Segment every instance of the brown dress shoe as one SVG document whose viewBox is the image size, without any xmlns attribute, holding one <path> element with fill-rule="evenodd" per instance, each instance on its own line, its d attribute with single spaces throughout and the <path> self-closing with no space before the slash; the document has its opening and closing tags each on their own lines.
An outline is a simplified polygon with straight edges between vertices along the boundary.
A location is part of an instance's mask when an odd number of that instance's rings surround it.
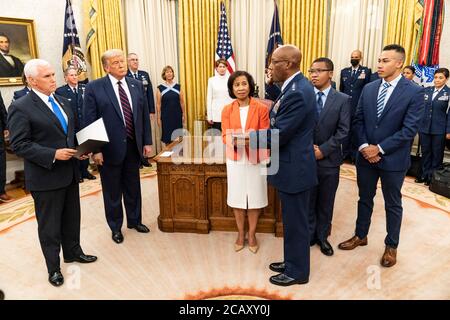
<svg viewBox="0 0 450 320">
<path fill-rule="evenodd" d="M 352 237 L 352 238 L 346 241 L 339 244 L 338 248 L 342 250 L 352 250 L 359 246 L 365 246 L 368 244 L 368 240 L 366 236 L 364 239 L 360 239 L 359 237 L 355 236 Z"/>
<path fill-rule="evenodd" d="M 395 265 L 396 263 L 396 261 L 397 249 L 393 248 L 389 246 L 386 246 L 385 251 L 380 262 L 380 264 L 384 267 L 391 267 Z"/>
<path fill-rule="evenodd" d="M 3 194 L 1 194 L 0 197 L 0 202 L 2 202 L 6 203 L 10 202 L 14 200 L 12 197 L 5 193 Z"/>
</svg>

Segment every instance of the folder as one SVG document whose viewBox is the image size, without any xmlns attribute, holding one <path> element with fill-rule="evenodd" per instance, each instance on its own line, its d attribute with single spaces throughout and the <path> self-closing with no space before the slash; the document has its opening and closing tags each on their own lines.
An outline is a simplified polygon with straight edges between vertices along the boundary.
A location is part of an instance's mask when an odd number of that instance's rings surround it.
<svg viewBox="0 0 450 320">
<path fill-rule="evenodd" d="M 84 154 L 93 153 L 99 152 L 101 148 L 109 141 L 105 126 L 102 117 L 88 126 L 81 130 L 76 134 L 77 140 L 79 145 L 76 148 L 77 152 L 74 156 L 78 158 Z"/>
</svg>

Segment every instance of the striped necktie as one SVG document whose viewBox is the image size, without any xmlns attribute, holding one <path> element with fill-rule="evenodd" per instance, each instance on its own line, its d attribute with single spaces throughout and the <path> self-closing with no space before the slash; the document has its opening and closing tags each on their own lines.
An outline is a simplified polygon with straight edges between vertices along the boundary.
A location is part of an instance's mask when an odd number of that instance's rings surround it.
<svg viewBox="0 0 450 320">
<path fill-rule="evenodd" d="M 133 115 L 130 103 L 128 99 L 128 97 L 124 89 L 123 89 L 121 81 L 118 81 L 119 94 L 120 98 L 120 104 L 121 104 L 125 122 L 126 126 L 126 129 L 127 137 L 131 139 L 134 139 L 134 128 Z"/>
<path fill-rule="evenodd" d="M 323 102 L 322 98 L 324 95 L 324 93 L 320 91 L 318 92 L 317 93 L 317 111 L 319 116 L 323 108 Z"/>
<path fill-rule="evenodd" d="M 387 93 L 388 88 L 391 87 L 391 84 L 387 82 L 386 81 L 383 85 L 383 87 L 379 95 L 378 94 L 377 105 L 377 117 L 380 118 L 385 106 L 385 101 Z"/>
</svg>

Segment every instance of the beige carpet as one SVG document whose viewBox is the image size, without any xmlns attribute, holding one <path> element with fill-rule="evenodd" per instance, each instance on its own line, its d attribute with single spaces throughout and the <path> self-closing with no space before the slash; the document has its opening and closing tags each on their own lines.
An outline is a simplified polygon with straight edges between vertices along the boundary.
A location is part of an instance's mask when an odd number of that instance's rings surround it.
<svg viewBox="0 0 450 320">
<path fill-rule="evenodd" d="M 332 235 L 329 240 L 335 248 L 335 256 L 325 257 L 316 245 L 311 251 L 311 278 L 307 285 L 282 288 L 271 285 L 267 279 L 273 274 L 268 268 L 268 263 L 282 259 L 282 239 L 266 234 L 257 234 L 261 249 L 255 256 L 247 249 L 237 253 L 232 250 L 236 234 L 231 232 L 212 232 L 207 235 L 172 233 L 164 233 L 158 230 L 156 221 L 159 211 L 157 188 L 157 177 L 146 171 L 142 182 L 144 221 L 151 229 L 151 234 L 140 234 L 133 230 L 123 229 L 125 240 L 120 246 L 112 242 L 110 232 L 105 220 L 99 180 L 81 184 L 82 225 L 81 238 L 84 252 L 100 257 L 96 263 L 87 265 L 62 263 L 61 267 L 66 281 L 61 288 L 53 288 L 47 281 L 46 268 L 37 237 L 37 225 L 31 208 L 23 205 L 19 217 L 10 221 L 11 217 L 2 221 L 8 221 L 8 225 L 0 234 L 0 287 L 5 293 L 7 299 L 197 299 L 216 298 L 293 299 L 450 299 L 450 219 L 448 199 L 438 199 L 425 188 L 406 180 L 404 191 L 404 216 L 397 265 L 390 269 L 379 267 L 379 260 L 384 250 L 385 222 L 383 203 L 380 189 L 375 200 L 375 210 L 367 247 L 360 247 L 349 253 L 336 249 L 338 243 L 353 235 L 356 212 L 357 191 L 353 166 L 345 166 L 337 196 Z M 0 217 L 7 212 L 11 213 L 12 204 L 0 206 Z M 29 203 L 30 199 L 24 198 L 23 203 Z"/>
</svg>

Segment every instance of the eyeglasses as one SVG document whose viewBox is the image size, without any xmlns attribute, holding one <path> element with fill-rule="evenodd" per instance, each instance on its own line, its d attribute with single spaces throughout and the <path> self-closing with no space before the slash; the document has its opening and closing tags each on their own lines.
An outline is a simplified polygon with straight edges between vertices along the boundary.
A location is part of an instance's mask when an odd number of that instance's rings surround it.
<svg viewBox="0 0 450 320">
<path fill-rule="evenodd" d="M 310 74 L 319 74 L 323 72 L 329 71 L 333 71 L 329 69 L 309 69 L 308 72 Z"/>
</svg>

